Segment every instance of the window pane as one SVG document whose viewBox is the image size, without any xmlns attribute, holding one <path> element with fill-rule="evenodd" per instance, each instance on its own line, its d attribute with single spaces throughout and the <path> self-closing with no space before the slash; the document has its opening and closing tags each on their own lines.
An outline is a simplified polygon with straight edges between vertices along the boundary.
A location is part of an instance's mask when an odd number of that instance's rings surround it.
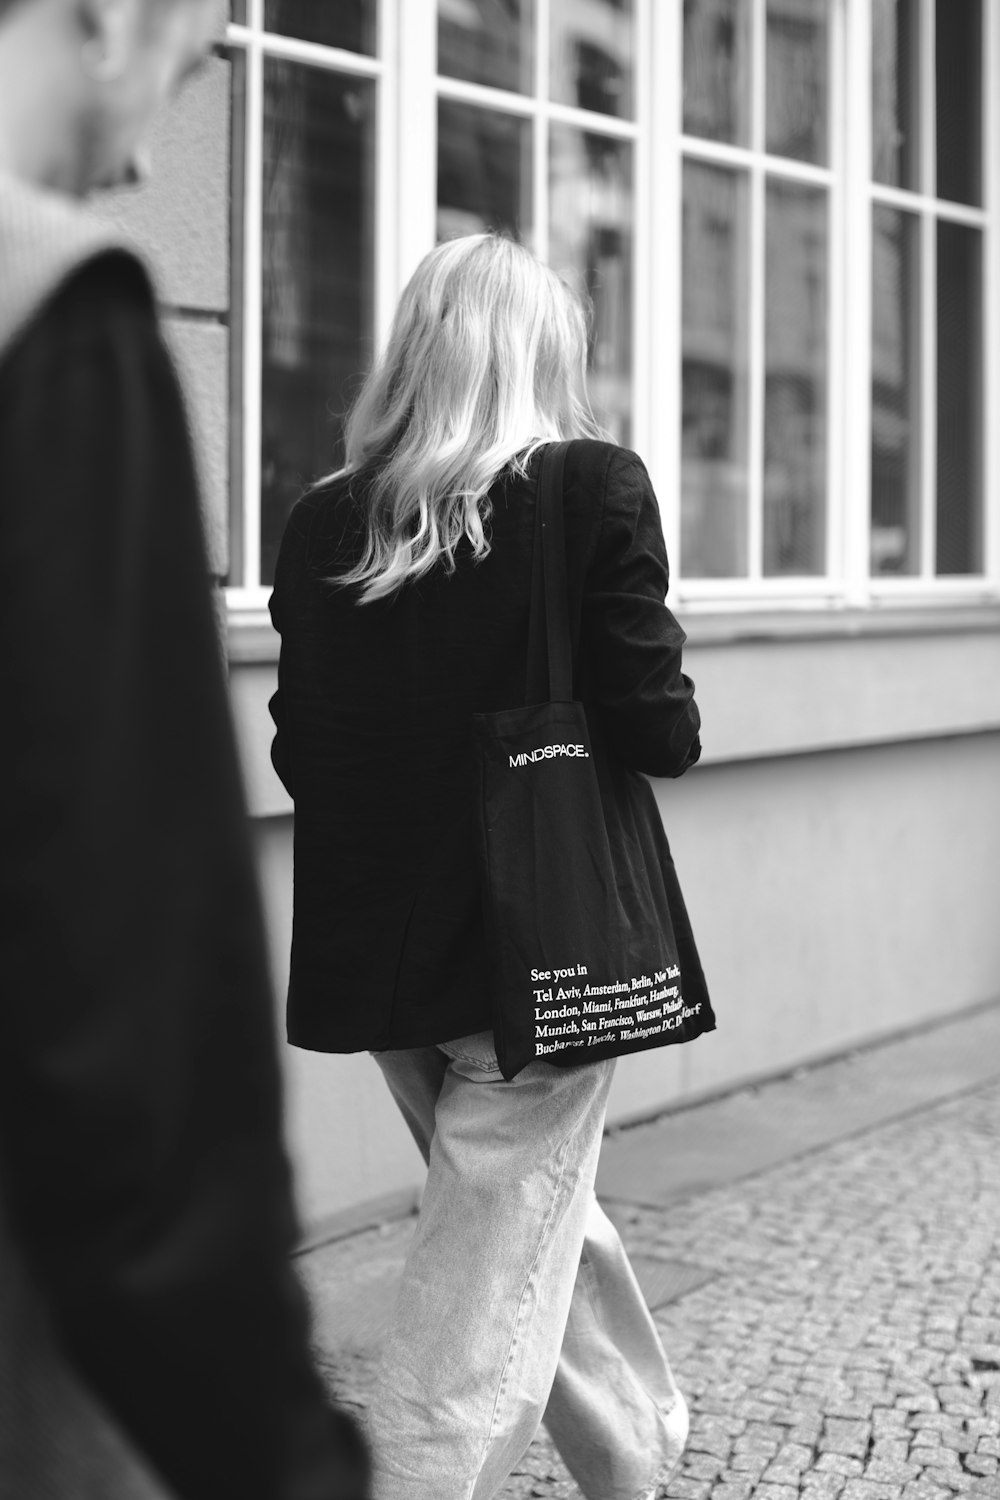
<svg viewBox="0 0 1000 1500">
<path fill-rule="evenodd" d="M 634 112 L 634 33 L 633 0 L 591 0 L 585 5 L 576 0 L 551 0 L 551 97 L 555 101 L 610 115 L 631 118 Z"/>
<path fill-rule="evenodd" d="M 684 0 L 683 129 L 689 134 L 739 145 L 748 145 L 750 133 L 751 66 L 751 31 L 752 6 L 745 0 Z"/>
<path fill-rule="evenodd" d="M 306 484 L 341 462 L 341 415 L 349 404 L 358 372 L 368 363 L 372 330 L 374 92 L 372 83 L 268 57 L 264 77 L 262 412 L 261 582 L 271 582 L 277 548 L 288 512 Z"/>
<path fill-rule="evenodd" d="M 598 419 L 623 443 L 629 439 L 632 398 L 632 228 L 634 219 L 631 144 L 554 123 L 550 135 L 550 262 L 594 303 L 588 383 L 591 400 Z"/>
<path fill-rule="evenodd" d="M 763 572 L 767 576 L 820 574 L 825 570 L 826 475 L 827 463 L 828 271 L 828 209 L 826 192 L 775 179 L 768 183 L 766 201 L 766 263 Z"/>
<path fill-rule="evenodd" d="M 981 0 L 937 0 L 936 17 L 937 197 L 976 206 L 982 203 L 982 29 Z"/>
<path fill-rule="evenodd" d="M 919 0 L 872 0 L 873 179 L 878 182 L 913 190 L 919 190 L 920 102 L 919 98 L 920 78 L 918 60 L 919 23 Z"/>
<path fill-rule="evenodd" d="M 936 570 L 937 574 L 968 574 L 982 571 L 983 348 L 982 233 L 976 229 L 939 220 L 937 228 L 937 500 L 937 547 Z"/>
<path fill-rule="evenodd" d="M 870 567 L 873 575 L 912 575 L 920 572 L 920 283 L 919 260 L 920 228 L 917 216 L 876 204 L 873 209 L 872 316 L 872 415 Z"/>
<path fill-rule="evenodd" d="M 439 102 L 438 141 L 437 235 L 439 240 L 489 229 L 508 232 L 525 241 L 531 235 L 531 122 L 499 112 L 444 100 Z"/>
<path fill-rule="evenodd" d="M 332 3 L 319 3 L 315 0 L 264 0 L 264 22 L 266 30 L 311 42 L 333 46 L 370 55 L 375 53 L 377 0 L 336 0 Z"/>
<path fill-rule="evenodd" d="M 682 232 L 682 506 L 681 563 L 685 577 L 735 577 L 747 574 L 749 330 L 749 182 L 744 173 L 689 162 L 684 166 Z"/>
<path fill-rule="evenodd" d="M 246 0 L 232 0 L 230 7 L 230 18 L 234 23 L 245 24 L 247 19 L 246 10 Z"/>
<path fill-rule="evenodd" d="M 829 59 L 830 53 L 828 20 L 829 0 L 767 0 L 766 67 L 766 149 L 773 154 L 824 165 L 828 156 Z"/>
<path fill-rule="evenodd" d="M 438 70 L 442 75 L 519 92 L 533 92 L 533 38 L 535 19 L 535 0 L 438 0 Z"/>
</svg>

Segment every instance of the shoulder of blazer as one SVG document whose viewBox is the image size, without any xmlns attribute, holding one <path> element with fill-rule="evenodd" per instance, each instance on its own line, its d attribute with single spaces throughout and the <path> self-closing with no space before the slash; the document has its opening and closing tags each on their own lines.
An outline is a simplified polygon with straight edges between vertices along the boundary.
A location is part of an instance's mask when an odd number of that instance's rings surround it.
<svg viewBox="0 0 1000 1500">
<path fill-rule="evenodd" d="M 352 516 L 357 514 L 351 489 L 351 476 L 338 476 L 320 482 L 303 494 L 293 507 L 286 528 L 286 534 L 301 564 L 306 567 L 318 561 L 321 566 L 329 566 L 335 570 L 338 562 L 344 562 L 341 554 Z"/>
<path fill-rule="evenodd" d="M 566 486 L 577 485 L 586 490 L 599 493 L 603 491 L 611 467 L 617 454 L 622 451 L 616 444 L 598 439 L 581 438 L 572 440 L 567 447 L 565 475 L 564 482 Z"/>
</svg>

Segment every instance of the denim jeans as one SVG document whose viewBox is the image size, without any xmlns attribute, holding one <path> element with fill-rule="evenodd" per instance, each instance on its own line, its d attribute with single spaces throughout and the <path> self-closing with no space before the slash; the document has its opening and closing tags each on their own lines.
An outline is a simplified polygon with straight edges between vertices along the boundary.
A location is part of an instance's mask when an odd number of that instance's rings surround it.
<svg viewBox="0 0 1000 1500">
<path fill-rule="evenodd" d="M 680 1457 L 687 1434 L 687 1409 L 616 1231 L 597 1203 L 593 1190 L 613 1061 L 568 1070 L 534 1061 L 509 1083 L 498 1070 L 491 1032 L 436 1046 L 379 1053 L 375 1058 L 428 1165 L 427 1183 L 368 1417 L 375 1464 L 374 1500 L 490 1500 L 526 1451 L 543 1418 L 567 1467 L 588 1500 L 651 1500 Z"/>
</svg>

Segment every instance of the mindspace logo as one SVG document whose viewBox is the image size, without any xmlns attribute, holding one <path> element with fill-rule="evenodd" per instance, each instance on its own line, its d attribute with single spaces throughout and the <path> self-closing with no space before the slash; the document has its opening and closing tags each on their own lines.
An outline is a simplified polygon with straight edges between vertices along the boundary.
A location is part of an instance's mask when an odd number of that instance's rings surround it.
<svg viewBox="0 0 1000 1500">
<path fill-rule="evenodd" d="M 558 757 L 581 758 L 589 758 L 589 753 L 584 745 L 568 743 L 554 743 L 508 756 L 510 768 L 517 768 L 543 760 L 553 759 Z"/>
</svg>

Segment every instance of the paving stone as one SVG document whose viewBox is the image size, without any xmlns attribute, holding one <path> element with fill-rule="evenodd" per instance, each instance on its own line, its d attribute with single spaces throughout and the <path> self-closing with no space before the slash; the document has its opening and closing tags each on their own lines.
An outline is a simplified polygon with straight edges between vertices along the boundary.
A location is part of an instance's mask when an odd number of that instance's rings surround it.
<svg viewBox="0 0 1000 1500">
<path fill-rule="evenodd" d="M 806 1447 L 811 1451 L 816 1449 L 822 1430 L 822 1418 L 818 1417 L 808 1422 L 802 1422 L 790 1429 L 788 1434 L 790 1442 Z"/>
<path fill-rule="evenodd" d="M 906 1463 L 910 1446 L 905 1438 L 876 1438 L 872 1445 L 870 1458 L 872 1462 Z"/>
<path fill-rule="evenodd" d="M 712 1484 L 708 1481 L 694 1481 L 683 1478 L 672 1478 L 667 1489 L 668 1500 L 709 1500 L 712 1490 Z"/>
<path fill-rule="evenodd" d="M 952 1492 L 937 1485 L 925 1479 L 919 1479 L 905 1486 L 901 1493 L 900 1500 L 951 1500 Z"/>
<path fill-rule="evenodd" d="M 797 1494 L 800 1487 L 801 1471 L 797 1469 L 790 1469 L 773 1463 L 764 1472 L 761 1477 L 761 1485 L 787 1486 L 793 1489 Z"/>
<path fill-rule="evenodd" d="M 707 1454 L 686 1452 L 684 1457 L 683 1472 L 685 1478 L 715 1480 L 720 1477 L 724 1469 L 724 1460 Z"/>
<path fill-rule="evenodd" d="M 937 1449 L 928 1449 L 925 1455 L 921 1453 L 920 1461 L 924 1467 L 942 1471 L 953 1470 L 957 1471 L 961 1467 L 957 1454 L 950 1450 L 942 1447 Z M 913 1449 L 910 1456 L 914 1456 Z"/>
<path fill-rule="evenodd" d="M 863 1473 L 863 1465 L 858 1459 L 834 1453 L 822 1453 L 814 1464 L 817 1471 L 823 1473 L 835 1473 L 850 1477 L 860 1477 Z"/>
<path fill-rule="evenodd" d="M 693 1431 L 689 1436 L 687 1452 L 698 1453 L 717 1458 L 721 1461 L 728 1459 L 733 1451 L 733 1439 L 723 1431 L 707 1431 L 703 1430 Z"/>
<path fill-rule="evenodd" d="M 827 1419 L 818 1447 L 823 1452 L 840 1454 L 859 1459 L 864 1458 L 868 1450 L 871 1437 L 871 1422 L 843 1420 L 833 1417 Z"/>
<path fill-rule="evenodd" d="M 899 1500 L 899 1486 L 894 1484 L 876 1482 L 865 1478 L 848 1480 L 839 1500 Z"/>
<path fill-rule="evenodd" d="M 770 1464 L 770 1456 L 746 1453 L 734 1453 L 729 1462 L 729 1470 L 734 1474 L 740 1476 L 746 1475 L 758 1481 Z"/>
<path fill-rule="evenodd" d="M 879 1458 L 873 1455 L 865 1468 L 865 1478 L 880 1482 L 892 1483 L 899 1486 L 919 1476 L 922 1467 L 918 1463 Z"/>
<path fill-rule="evenodd" d="M 794 1443 L 787 1443 L 779 1450 L 775 1460 L 776 1465 L 801 1473 L 811 1465 L 814 1456 L 813 1447 Z"/>
<path fill-rule="evenodd" d="M 873 1430 L 877 1436 L 883 1435 L 889 1436 L 897 1432 L 905 1431 L 907 1427 L 907 1414 L 893 1407 L 886 1408 L 878 1407 L 873 1410 L 872 1415 Z"/>
<path fill-rule="evenodd" d="M 839 1500 L 848 1481 L 845 1476 L 833 1474 L 820 1474 L 814 1472 L 803 1477 L 800 1493 L 802 1500 Z"/>
<path fill-rule="evenodd" d="M 960 1454 L 975 1452 L 977 1444 L 977 1439 L 961 1432 L 946 1431 L 941 1433 L 941 1442 L 942 1446 Z"/>
</svg>

